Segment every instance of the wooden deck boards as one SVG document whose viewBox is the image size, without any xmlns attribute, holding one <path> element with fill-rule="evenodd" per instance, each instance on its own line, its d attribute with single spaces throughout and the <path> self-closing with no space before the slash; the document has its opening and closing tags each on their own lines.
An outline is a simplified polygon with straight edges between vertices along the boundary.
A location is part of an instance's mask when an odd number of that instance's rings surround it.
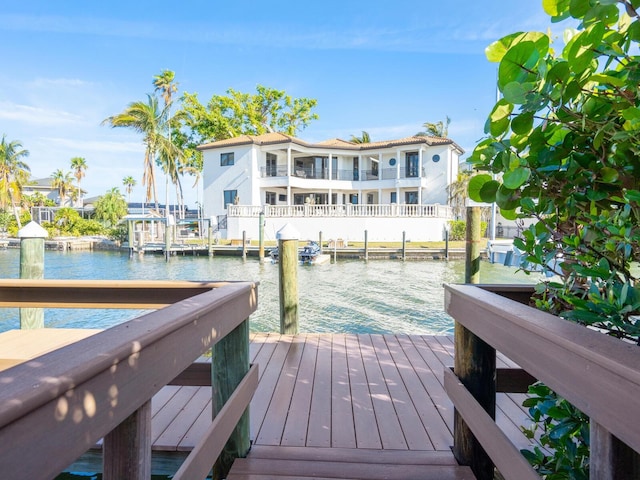
<svg viewBox="0 0 640 480">
<path fill-rule="evenodd" d="M 331 478 L 324 463 L 327 459 L 353 452 L 362 452 L 357 455 L 350 454 L 354 464 L 370 463 L 378 452 L 392 463 L 401 461 L 406 465 L 407 457 L 415 453 L 416 458 L 451 458 L 453 407 L 443 388 L 443 370 L 453 364 L 453 343 L 451 337 L 403 335 L 333 334 L 302 334 L 294 336 L 255 333 L 251 335 L 250 360 L 259 365 L 260 381 L 250 407 L 250 427 L 254 452 L 287 452 L 271 463 L 273 476 L 282 469 L 292 468 L 290 475 L 297 471 L 290 462 L 305 456 L 313 478 Z M 191 450 L 210 423 L 211 388 L 167 386 L 154 397 L 152 403 L 152 425 L 153 449 L 156 455 L 170 455 Z M 498 394 L 496 415 L 498 424 L 520 449 L 528 444 L 519 427 L 526 423 L 526 413 L 521 406 L 523 394 Z M 500 355 L 497 366 L 514 367 L 514 363 Z M 237 478 L 254 478 L 247 466 Z M 381 470 L 391 474 L 395 468 L 386 466 Z M 465 473 L 450 478 L 467 478 Z"/>
</svg>

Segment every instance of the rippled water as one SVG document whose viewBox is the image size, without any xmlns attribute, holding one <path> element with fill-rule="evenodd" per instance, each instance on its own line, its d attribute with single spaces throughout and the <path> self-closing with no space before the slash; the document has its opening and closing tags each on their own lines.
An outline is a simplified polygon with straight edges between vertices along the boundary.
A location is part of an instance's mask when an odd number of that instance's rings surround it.
<svg viewBox="0 0 640 480">
<path fill-rule="evenodd" d="M 378 260 L 367 262 L 355 260 L 339 261 L 334 264 L 298 267 L 300 311 L 300 331 L 312 332 L 448 334 L 453 332 L 453 321 L 443 310 L 443 283 L 461 283 L 464 279 L 464 262 Z M 45 253 L 45 279 L 171 279 L 207 281 L 224 280 L 247 280 L 260 282 L 258 311 L 251 316 L 251 328 L 255 331 L 279 331 L 278 283 L 278 266 L 269 263 L 261 264 L 254 257 L 244 261 L 236 257 L 173 257 L 166 263 L 163 256 L 145 255 L 129 259 L 128 255 L 117 252 L 46 252 Z M 66 327 L 107 328 L 139 315 L 142 311 L 122 310 L 48 309 L 44 313 L 47 327 Z M 515 274 L 513 269 L 483 262 L 481 268 L 481 283 L 532 283 L 533 279 L 523 274 Z M 19 249 L 0 251 L 0 278 L 19 278 Z M 18 309 L 0 309 L 0 331 L 19 328 Z"/>
</svg>

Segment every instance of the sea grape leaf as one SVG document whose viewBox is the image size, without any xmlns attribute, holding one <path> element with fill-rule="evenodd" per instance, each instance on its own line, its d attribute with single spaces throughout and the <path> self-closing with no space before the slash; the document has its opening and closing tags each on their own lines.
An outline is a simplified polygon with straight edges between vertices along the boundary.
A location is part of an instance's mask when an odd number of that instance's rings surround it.
<svg viewBox="0 0 640 480">
<path fill-rule="evenodd" d="M 534 69 L 540 58 L 540 54 L 533 41 L 525 41 L 512 46 L 505 54 L 500 63 L 498 81 L 500 89 L 503 90 L 506 85 L 512 82 L 525 82 L 534 78 L 534 75 L 530 72 Z"/>
<path fill-rule="evenodd" d="M 503 175 L 503 185 L 510 189 L 516 189 L 522 186 L 529 178 L 531 172 L 529 168 L 525 167 L 519 167 L 515 169 L 507 172 Z"/>
<path fill-rule="evenodd" d="M 481 198 L 480 191 L 485 184 L 493 180 L 491 175 L 487 174 L 479 174 L 472 177 L 469 181 L 468 189 L 469 197 L 474 201 L 479 202 L 483 202 L 483 199 Z"/>
</svg>

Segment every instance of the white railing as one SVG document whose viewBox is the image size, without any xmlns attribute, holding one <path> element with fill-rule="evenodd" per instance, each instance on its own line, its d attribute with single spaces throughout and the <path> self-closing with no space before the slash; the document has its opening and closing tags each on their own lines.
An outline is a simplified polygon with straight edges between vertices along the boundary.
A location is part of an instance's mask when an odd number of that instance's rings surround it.
<svg viewBox="0 0 640 480">
<path fill-rule="evenodd" d="M 258 217 L 263 210 L 266 217 L 278 218 L 287 217 L 419 217 L 442 218 L 451 218 L 451 210 L 449 206 L 436 204 L 426 205 L 402 204 L 380 204 L 358 205 L 351 204 L 335 205 L 318 205 L 307 204 L 303 205 L 283 206 L 266 205 L 262 206 L 238 205 L 228 205 L 228 217 Z"/>
</svg>

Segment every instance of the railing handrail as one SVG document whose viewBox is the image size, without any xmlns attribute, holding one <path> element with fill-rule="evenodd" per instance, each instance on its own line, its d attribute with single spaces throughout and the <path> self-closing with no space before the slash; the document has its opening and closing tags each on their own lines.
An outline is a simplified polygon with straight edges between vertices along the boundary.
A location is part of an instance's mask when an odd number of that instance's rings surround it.
<svg viewBox="0 0 640 480">
<path fill-rule="evenodd" d="M 0 442 L 3 446 L 0 469 L 7 478 L 51 478 L 60 472 L 147 402 L 165 385 L 169 383 L 203 353 L 245 321 L 257 307 L 256 284 L 248 282 L 238 282 L 222 286 L 121 324 L 1 372 L 0 407 Z"/>
<path fill-rule="evenodd" d="M 458 322 L 485 342 L 504 354 L 533 376 L 543 382 L 634 450 L 640 453 L 640 421 L 638 416 L 629 413 L 637 410 L 637 403 L 640 396 L 640 350 L 637 346 L 568 321 L 559 321 L 555 316 L 513 301 L 490 292 L 500 290 L 499 286 L 457 285 L 445 285 L 445 310 Z M 519 292 L 511 288 L 509 295 L 521 295 L 526 288 L 533 294 L 532 287 L 522 287 Z"/>
<path fill-rule="evenodd" d="M 268 217 L 306 216 L 313 217 L 333 217 L 337 216 L 352 217 L 410 217 L 414 218 L 451 217 L 451 209 L 448 205 L 433 204 L 313 204 L 303 205 L 268 205 L 264 206 L 240 205 L 228 205 L 228 216 L 235 217 L 246 217 L 257 218 L 262 211 Z"/>
</svg>

